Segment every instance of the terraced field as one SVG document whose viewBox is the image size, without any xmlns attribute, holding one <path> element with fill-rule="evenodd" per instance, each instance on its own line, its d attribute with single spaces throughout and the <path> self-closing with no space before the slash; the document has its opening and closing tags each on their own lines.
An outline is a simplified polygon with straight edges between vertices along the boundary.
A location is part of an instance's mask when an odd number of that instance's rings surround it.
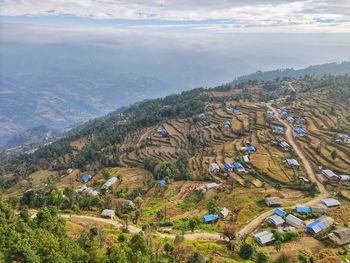
<svg viewBox="0 0 350 263">
<path fill-rule="evenodd" d="M 307 132 L 307 137 L 303 138 L 298 137 L 298 140 L 304 151 L 308 156 L 316 168 L 317 166 L 329 167 L 341 174 L 350 174 L 350 146 L 337 141 L 340 133 L 350 134 L 350 109 L 342 104 L 328 100 L 322 92 L 309 96 L 303 94 L 298 101 L 290 105 L 290 109 L 292 110 L 294 115 L 304 114 L 306 121 L 305 128 Z M 331 153 L 335 151 L 337 156 L 334 160 Z"/>
<path fill-rule="evenodd" d="M 225 175 L 213 176 L 209 170 L 209 164 L 216 162 L 223 171 L 225 162 L 233 163 L 235 161 L 243 162 L 242 158 L 245 153 L 240 152 L 241 147 L 245 146 L 247 140 L 256 147 L 257 151 L 249 154 L 251 162 L 244 164 L 248 171 L 259 171 L 264 173 L 275 182 L 290 184 L 298 183 L 298 175 L 304 175 L 303 169 L 299 168 L 298 170 L 287 168 L 284 162 L 286 158 L 292 157 L 293 153 L 283 152 L 277 144 L 276 136 L 273 132 L 273 126 L 278 125 L 277 121 L 270 123 L 265 120 L 266 108 L 259 103 L 243 101 L 230 101 L 225 104 L 208 104 L 205 112 L 206 118 L 198 121 L 191 119 L 172 119 L 150 129 L 145 129 L 129 135 L 125 140 L 121 147 L 122 154 L 120 159 L 123 166 L 142 166 L 144 158 L 150 157 L 161 162 L 168 161 L 175 161 L 180 155 L 188 156 L 190 169 L 194 179 L 202 180 L 208 178 L 220 182 L 229 175 L 234 178 L 240 184 L 251 183 L 255 178 L 248 174 L 238 174 L 232 171 Z M 239 114 L 228 113 L 226 108 L 234 107 L 240 110 Z M 165 129 L 169 134 L 165 136 L 157 132 L 160 129 Z M 231 127 L 224 127 L 225 120 L 231 122 Z"/>
</svg>

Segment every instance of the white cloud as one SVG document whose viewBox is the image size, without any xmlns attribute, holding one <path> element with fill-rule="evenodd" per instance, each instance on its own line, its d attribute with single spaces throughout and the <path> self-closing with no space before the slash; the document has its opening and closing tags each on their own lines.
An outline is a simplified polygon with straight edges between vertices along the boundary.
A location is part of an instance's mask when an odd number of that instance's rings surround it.
<svg viewBox="0 0 350 263">
<path fill-rule="evenodd" d="M 20 0 L 1 0 L 0 5 L 0 16 L 52 16 L 69 15 L 100 20 L 110 19 L 141 20 L 151 21 L 155 19 L 165 21 L 206 21 L 211 20 L 213 25 L 222 30 L 232 29 L 249 31 L 255 29 L 273 31 L 323 31 L 350 32 L 350 0 L 240 0 L 236 1 L 226 0 L 215 1 L 211 0 L 151 0 L 147 1 L 135 0 Z M 224 22 L 217 23 L 217 20 L 227 20 Z"/>
</svg>

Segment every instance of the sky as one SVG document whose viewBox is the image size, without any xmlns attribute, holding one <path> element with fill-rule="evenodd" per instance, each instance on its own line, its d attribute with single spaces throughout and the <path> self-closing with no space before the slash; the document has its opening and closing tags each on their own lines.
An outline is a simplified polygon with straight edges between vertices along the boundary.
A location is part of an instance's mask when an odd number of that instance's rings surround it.
<svg viewBox="0 0 350 263">
<path fill-rule="evenodd" d="M 350 28 L 350 0 L 215 0 L 151 0 L 145 1 L 133 0 L 13 0 L 0 0 L 0 17 L 76 17 L 94 20 L 112 20 L 131 25 L 158 27 L 187 27 L 198 30 L 204 29 L 225 32 L 250 32 L 254 31 L 265 32 L 349 32 Z"/>
<path fill-rule="evenodd" d="M 151 0 L 145 1 L 135 0 L 0 0 L 0 44 L 20 43 L 25 44 L 66 44 L 91 45 L 102 48 L 113 47 L 119 50 L 160 50 L 171 53 L 179 51 L 208 54 L 243 60 L 250 66 L 251 70 L 264 70 L 276 68 L 303 67 L 312 64 L 350 60 L 350 0 Z"/>
</svg>

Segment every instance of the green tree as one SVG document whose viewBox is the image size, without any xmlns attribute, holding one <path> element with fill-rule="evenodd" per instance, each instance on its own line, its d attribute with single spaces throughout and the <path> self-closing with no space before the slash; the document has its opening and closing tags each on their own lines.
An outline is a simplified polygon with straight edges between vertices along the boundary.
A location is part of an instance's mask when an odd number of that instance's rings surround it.
<svg viewBox="0 0 350 263">
<path fill-rule="evenodd" d="M 193 233 L 198 224 L 197 220 L 193 219 L 190 219 L 188 223 L 189 227 L 190 228 Z"/>
<path fill-rule="evenodd" d="M 253 255 L 254 255 L 255 249 L 252 245 L 247 243 L 243 243 L 240 247 L 239 254 L 243 259 L 252 259 Z"/>
<path fill-rule="evenodd" d="M 270 257 L 268 253 L 266 252 L 258 252 L 257 255 L 257 261 L 255 262 L 260 263 L 268 263 L 270 259 Z"/>
<path fill-rule="evenodd" d="M 331 152 L 331 156 L 334 161 L 338 156 L 338 154 L 336 150 L 335 150 Z"/>
<path fill-rule="evenodd" d="M 190 263 L 205 263 L 205 260 L 203 256 L 198 252 L 194 252 L 189 258 L 187 262 Z"/>
</svg>

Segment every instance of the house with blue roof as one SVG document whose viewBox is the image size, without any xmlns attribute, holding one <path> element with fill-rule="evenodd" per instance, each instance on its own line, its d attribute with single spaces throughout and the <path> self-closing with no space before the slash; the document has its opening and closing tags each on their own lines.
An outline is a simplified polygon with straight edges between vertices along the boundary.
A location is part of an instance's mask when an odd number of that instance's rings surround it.
<svg viewBox="0 0 350 263">
<path fill-rule="evenodd" d="M 301 128 L 299 127 L 295 129 L 295 132 L 300 136 L 305 136 L 306 134 L 304 130 Z"/>
<path fill-rule="evenodd" d="M 213 223 L 217 221 L 218 219 L 218 215 L 214 214 L 208 214 L 210 215 L 206 215 L 202 217 L 203 222 L 206 223 Z"/>
<path fill-rule="evenodd" d="M 275 214 L 282 217 L 283 215 L 284 217 L 287 213 L 283 210 L 278 208 L 277 207 L 274 211 Z"/>
<path fill-rule="evenodd" d="M 281 112 L 281 118 L 285 119 L 286 118 L 288 117 L 288 113 L 286 111 L 282 111 L 284 112 Z"/>
<path fill-rule="evenodd" d="M 229 121 L 225 121 L 224 123 L 224 127 L 227 128 L 231 127 L 231 122 Z"/>
<path fill-rule="evenodd" d="M 334 219 L 330 217 L 326 216 L 324 216 L 307 225 L 306 226 L 306 230 L 312 234 L 318 234 L 332 226 L 334 222 Z"/>
<path fill-rule="evenodd" d="M 232 114 L 238 114 L 241 112 L 237 109 L 233 108 L 227 108 L 227 111 Z"/>
<path fill-rule="evenodd" d="M 245 169 L 241 163 L 237 162 L 234 163 L 235 169 L 239 172 L 245 172 Z"/>
<path fill-rule="evenodd" d="M 296 123 L 300 125 L 300 124 L 304 124 L 305 123 L 305 119 L 302 117 L 301 117 L 297 119 L 296 122 Z"/>
<path fill-rule="evenodd" d="M 162 186 L 166 185 L 167 183 L 165 179 L 163 179 L 159 181 L 159 185 Z"/>
<path fill-rule="evenodd" d="M 250 152 L 256 152 L 256 148 L 252 145 L 248 145 L 250 146 L 247 146 L 247 151 Z"/>
<path fill-rule="evenodd" d="M 231 171 L 233 168 L 233 166 L 229 163 L 225 163 L 224 165 L 224 169 L 227 171 Z"/>
<path fill-rule="evenodd" d="M 165 129 L 158 129 L 158 133 L 159 133 L 164 136 L 165 135 L 169 134 L 167 133 L 169 132 Z"/>
<path fill-rule="evenodd" d="M 80 181 L 82 183 L 87 183 L 90 179 L 91 181 L 92 176 L 90 175 L 86 175 L 82 177 Z"/>
<path fill-rule="evenodd" d="M 311 207 L 301 206 L 296 206 L 296 208 L 295 208 L 298 213 L 312 213 L 312 211 Z"/>
<path fill-rule="evenodd" d="M 279 133 L 285 132 L 284 131 L 284 127 L 280 126 L 275 126 L 274 128 L 274 132 Z"/>
</svg>

